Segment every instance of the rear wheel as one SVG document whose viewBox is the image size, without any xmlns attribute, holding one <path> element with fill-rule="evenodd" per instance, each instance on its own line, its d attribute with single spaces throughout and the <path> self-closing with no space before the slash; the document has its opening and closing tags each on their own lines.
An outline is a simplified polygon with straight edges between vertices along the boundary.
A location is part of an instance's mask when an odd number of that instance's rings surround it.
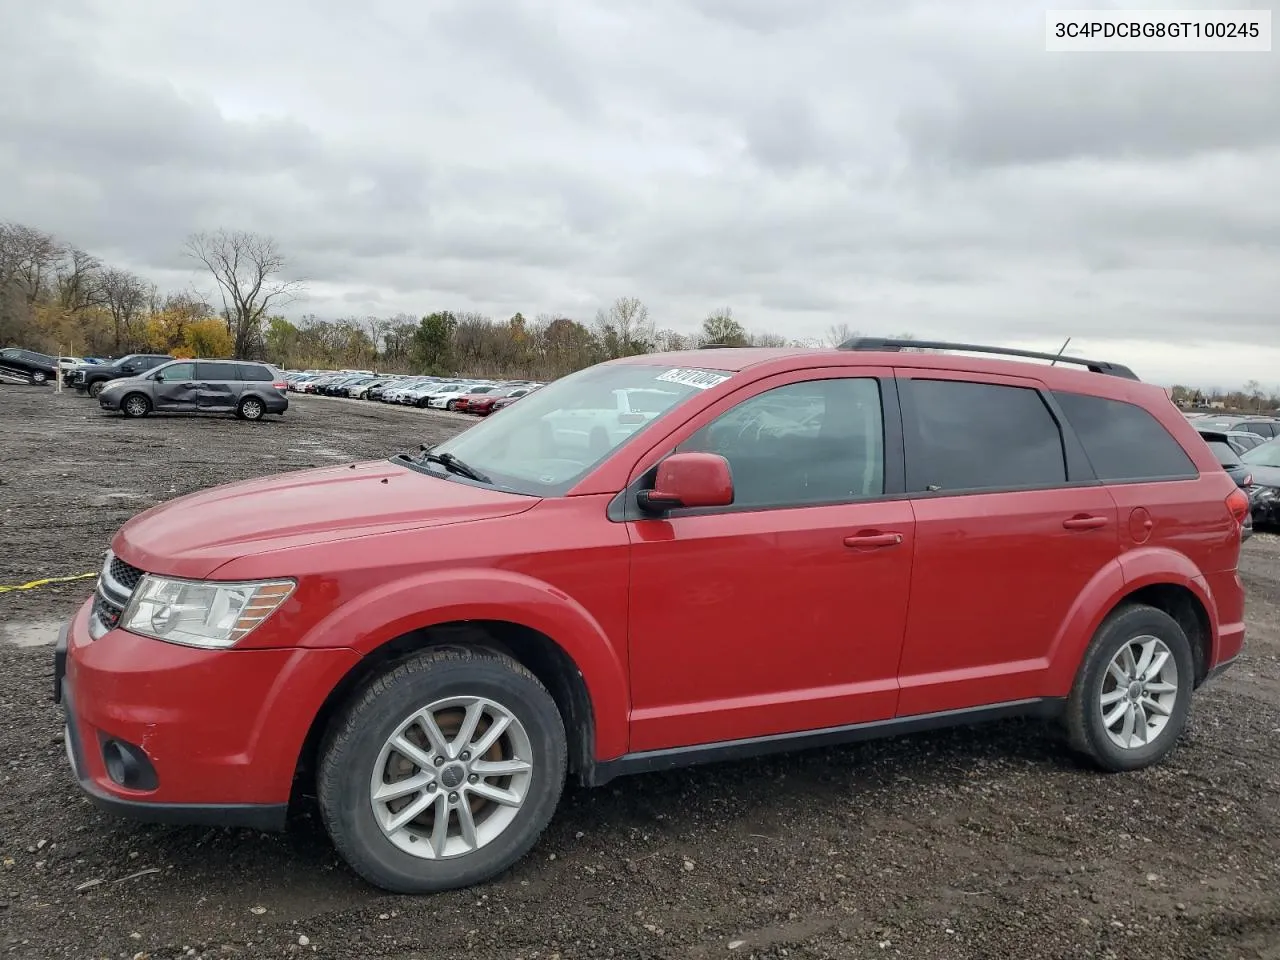
<svg viewBox="0 0 1280 960">
<path fill-rule="evenodd" d="M 261 400 L 253 397 L 249 397 L 241 400 L 237 408 L 237 416 L 241 419 L 253 421 L 260 420 L 265 413 L 265 406 Z"/>
<path fill-rule="evenodd" d="M 133 418 L 145 417 L 151 410 L 151 403 L 145 395 L 138 393 L 132 393 L 124 397 L 119 407 L 126 417 Z"/>
<path fill-rule="evenodd" d="M 1194 681 L 1194 663 L 1190 641 L 1178 623 L 1162 611 L 1146 605 L 1131 605 L 1114 612 L 1099 629 L 1087 651 L 1068 701 L 1066 716 L 1067 729 L 1072 746 L 1106 771 L 1137 770 L 1159 762 L 1174 748 L 1187 720 Z"/>
<path fill-rule="evenodd" d="M 425 893 L 473 885 L 498 875 L 526 854 L 548 824 L 562 792 L 567 764 L 566 734 L 557 707 L 544 686 L 517 661 L 500 653 L 468 648 L 442 648 L 421 652 L 372 681 L 333 724 L 322 748 L 317 791 L 322 815 L 337 850 L 354 870 L 376 886 L 395 893 Z"/>
</svg>

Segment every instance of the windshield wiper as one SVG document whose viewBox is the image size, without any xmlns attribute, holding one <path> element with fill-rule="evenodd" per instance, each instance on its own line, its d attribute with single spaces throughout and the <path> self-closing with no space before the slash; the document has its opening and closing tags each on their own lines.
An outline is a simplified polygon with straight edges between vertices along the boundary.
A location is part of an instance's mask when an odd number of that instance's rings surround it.
<svg viewBox="0 0 1280 960">
<path fill-rule="evenodd" d="M 491 478 L 462 461 L 451 453 L 437 454 L 425 445 L 420 445 L 421 455 L 419 459 L 422 461 L 438 463 L 450 471 L 478 482 L 493 485 Z"/>
</svg>

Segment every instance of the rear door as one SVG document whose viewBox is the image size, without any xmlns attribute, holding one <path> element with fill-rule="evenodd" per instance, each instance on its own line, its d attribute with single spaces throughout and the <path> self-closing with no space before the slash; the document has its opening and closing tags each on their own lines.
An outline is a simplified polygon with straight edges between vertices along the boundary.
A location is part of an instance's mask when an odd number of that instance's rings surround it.
<svg viewBox="0 0 1280 960">
<path fill-rule="evenodd" d="M 1117 508 L 1108 490 L 1097 482 L 1073 434 L 1059 423 L 1061 416 L 1039 382 L 1026 378 L 900 369 L 908 493 L 915 511 L 916 538 L 911 601 L 899 674 L 901 690 L 898 714 L 903 716 L 989 705 L 1043 696 L 1050 655 L 1061 626 L 1090 580 L 1119 554 Z"/>
<path fill-rule="evenodd" d="M 197 392 L 197 409 L 201 412 L 227 412 L 235 409 L 241 385 L 238 370 L 238 364 L 231 362 L 207 361 L 198 361 L 196 365 L 198 385 Z"/>
<path fill-rule="evenodd" d="M 153 389 L 155 409 L 159 411 L 190 412 L 196 409 L 197 388 L 195 362 L 180 362 L 165 366 L 157 371 L 155 385 Z"/>
</svg>

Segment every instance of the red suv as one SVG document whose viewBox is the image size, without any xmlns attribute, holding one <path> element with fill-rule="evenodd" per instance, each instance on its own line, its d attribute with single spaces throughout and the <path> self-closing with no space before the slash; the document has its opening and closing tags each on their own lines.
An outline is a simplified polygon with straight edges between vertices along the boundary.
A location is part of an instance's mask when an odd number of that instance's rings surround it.
<svg viewBox="0 0 1280 960">
<path fill-rule="evenodd" d="M 551 818 L 568 775 L 592 786 L 626 774 L 1024 714 L 1060 720 L 1074 748 L 1105 771 L 1140 769 L 1165 757 L 1185 726 L 1193 690 L 1232 661 L 1243 647 L 1243 588 L 1236 572 L 1247 500 L 1163 391 L 1116 365 L 1059 356 L 1058 367 L 967 355 L 1024 353 L 967 345 L 856 340 L 834 350 L 724 349 L 631 357 L 587 368 L 530 394 L 507 411 L 420 453 L 233 484 L 184 497 L 139 514 L 115 534 L 95 592 L 65 628 L 56 655 L 56 695 L 65 708 L 67 753 L 81 787 L 106 808 L 151 820 L 283 828 L 291 796 L 313 789 L 336 849 L 361 876 L 392 892 L 430 892 L 487 880 L 526 854 Z M 646 417 L 626 417 L 632 400 L 643 401 Z"/>
</svg>

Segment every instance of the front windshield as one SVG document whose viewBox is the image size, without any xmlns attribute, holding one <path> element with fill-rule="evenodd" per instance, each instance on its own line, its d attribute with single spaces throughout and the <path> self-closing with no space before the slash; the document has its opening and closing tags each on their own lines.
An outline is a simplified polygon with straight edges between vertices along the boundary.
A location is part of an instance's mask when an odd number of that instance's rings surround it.
<svg viewBox="0 0 1280 960">
<path fill-rule="evenodd" d="M 1242 462 L 1253 465 L 1267 467 L 1280 468 L 1280 439 L 1267 441 L 1245 452 L 1240 458 Z"/>
<path fill-rule="evenodd" d="M 673 369 L 665 364 L 599 364 L 567 376 L 528 394 L 497 416 L 483 421 L 431 449 L 433 455 L 450 454 L 503 489 L 540 496 L 561 496 L 629 438 L 681 403 L 732 376 L 728 371 Z"/>
</svg>

